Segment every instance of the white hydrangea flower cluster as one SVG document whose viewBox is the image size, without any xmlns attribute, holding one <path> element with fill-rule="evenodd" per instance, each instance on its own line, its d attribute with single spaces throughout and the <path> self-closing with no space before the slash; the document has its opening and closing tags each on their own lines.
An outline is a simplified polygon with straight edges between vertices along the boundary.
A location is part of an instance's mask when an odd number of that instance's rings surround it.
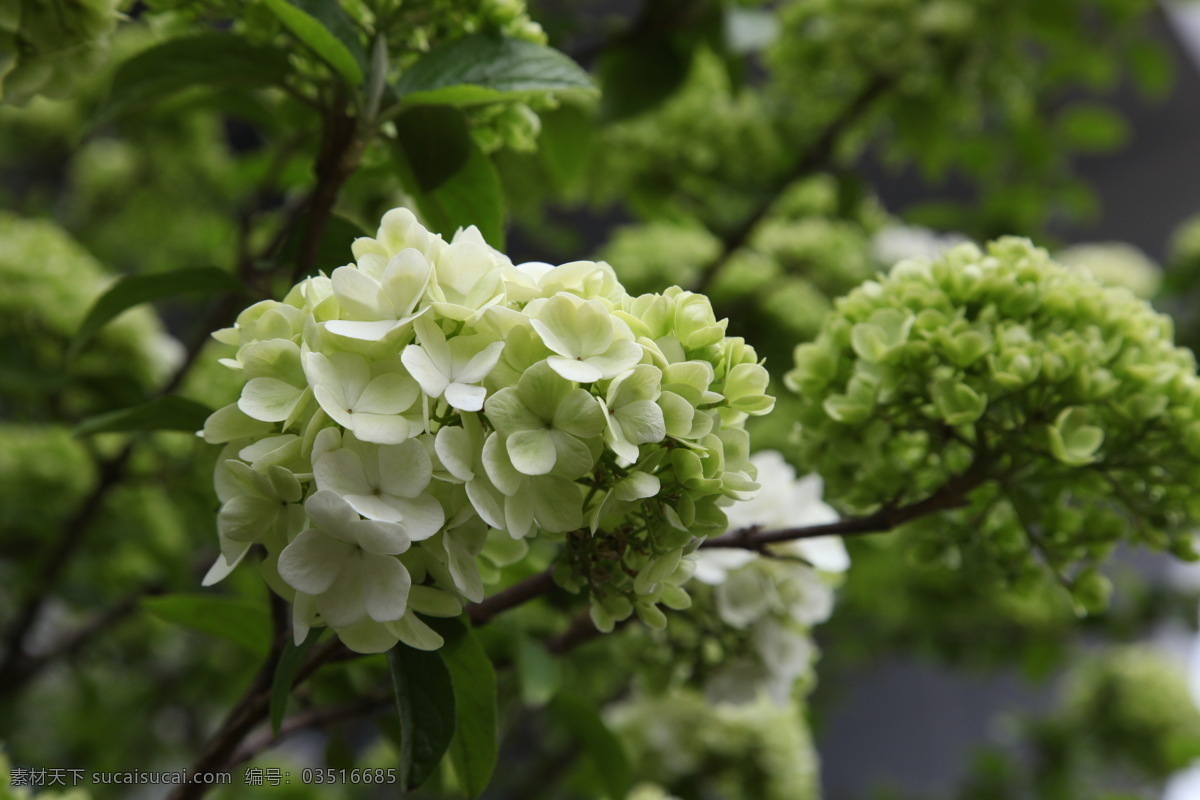
<svg viewBox="0 0 1200 800">
<path fill-rule="evenodd" d="M 691 600 L 679 586 L 691 575 L 683 550 L 727 527 L 718 500 L 746 497 L 756 489 L 743 420 L 772 408 L 766 371 L 742 339 L 727 338 L 706 297 L 673 288 L 659 295 L 628 296 L 607 263 L 517 264 L 486 244 L 475 227 L 460 230 L 450 243 L 424 229 L 406 208 L 387 213 L 376 236 L 353 243 L 354 263 L 300 283 L 281 301 L 262 301 L 243 311 L 234 327 L 213 334 L 237 353 L 222 362 L 246 378 L 240 400 L 212 414 L 202 433 L 207 442 L 227 445 L 216 472 L 221 554 L 205 583 L 221 580 L 256 543 L 265 547 L 264 576 L 274 590 L 293 601 L 295 635 L 299 640 L 313 625 L 329 625 L 356 652 L 380 652 L 399 642 L 434 650 L 442 641 L 417 615 L 457 616 L 464 602 L 479 602 L 502 567 L 522 559 L 533 536 L 562 545 L 555 577 L 565 588 L 588 591 L 596 624 L 604 630 L 636 611 L 652 625 L 666 622 L 657 604 L 684 608 Z"/>
<path fill-rule="evenodd" d="M 718 548 L 699 550 L 694 579 L 713 587 L 713 600 L 718 616 L 729 626 L 746 632 L 752 651 L 723 664 L 709 679 L 706 688 L 710 702 L 752 703 L 763 691 L 779 704 L 787 701 L 797 680 L 808 672 L 816 652 L 808 631 L 831 615 L 837 576 L 849 569 L 849 558 L 840 536 L 825 536 L 772 545 L 772 557 L 763 557 L 751 550 Z M 755 497 L 727 508 L 731 531 L 754 526 L 777 529 L 837 522 L 837 513 L 822 501 L 822 479 L 813 473 L 797 480 L 794 468 L 776 451 L 761 451 L 750 457 L 763 487 Z"/>
</svg>

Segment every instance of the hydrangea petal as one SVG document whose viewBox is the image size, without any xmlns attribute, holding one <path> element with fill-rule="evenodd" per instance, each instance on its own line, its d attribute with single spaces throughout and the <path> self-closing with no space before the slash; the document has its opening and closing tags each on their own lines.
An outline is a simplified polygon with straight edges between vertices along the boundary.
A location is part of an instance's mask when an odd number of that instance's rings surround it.
<svg viewBox="0 0 1200 800">
<path fill-rule="evenodd" d="M 385 556 L 363 557 L 360 570 L 366 612 L 370 618 L 380 622 L 397 621 L 405 615 L 411 581 L 411 576 L 398 559 Z"/>
<path fill-rule="evenodd" d="M 303 530 L 279 555 L 278 570 L 281 578 L 289 585 L 298 590 L 311 594 L 318 595 L 330 588 L 338 577 L 344 561 L 353 552 L 354 547 L 314 529 Z"/>
<path fill-rule="evenodd" d="M 557 459 L 555 441 L 550 431 L 543 429 L 517 431 L 506 439 L 505 445 L 514 468 L 526 475 L 540 475 L 548 473 L 554 466 Z"/>
</svg>

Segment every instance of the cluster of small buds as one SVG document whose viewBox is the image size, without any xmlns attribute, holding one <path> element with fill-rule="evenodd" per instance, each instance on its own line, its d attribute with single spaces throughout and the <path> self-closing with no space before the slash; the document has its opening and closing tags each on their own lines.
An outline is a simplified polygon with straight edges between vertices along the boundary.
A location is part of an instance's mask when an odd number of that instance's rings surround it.
<svg viewBox="0 0 1200 800">
<path fill-rule="evenodd" d="M 205 582 L 221 580 L 256 543 L 266 548 L 263 573 L 270 586 L 293 603 L 295 636 L 302 639 L 313 625 L 329 625 L 352 650 L 375 653 L 402 641 L 425 650 L 438 648 L 442 639 L 417 616 L 453 616 L 485 595 L 484 583 L 524 556 L 532 536 L 562 545 L 555 578 L 568 589 L 588 592 L 597 626 L 606 630 L 635 611 L 651 625 L 666 623 L 659 606 L 684 607 L 690 562 L 681 557 L 700 538 L 726 530 L 722 505 L 756 490 L 743 421 L 772 408 L 767 375 L 751 346 L 726 334 L 705 297 L 675 288 L 658 295 L 628 296 L 607 263 L 514 264 L 469 227 L 448 242 L 424 229 L 406 208 L 386 214 L 376 236 L 353 243 L 354 263 L 299 283 L 282 302 L 265 300 L 243 311 L 234 327 L 213 334 L 236 352 L 223 363 L 245 376 L 240 400 L 212 414 L 202 433 L 207 442 L 226 445 L 216 473 L 221 554 Z"/>
<path fill-rule="evenodd" d="M 937 260 L 909 259 L 840 300 L 816 342 L 799 346 L 787 381 L 802 397 L 798 432 L 801 457 L 823 475 L 833 501 L 858 511 L 922 500 L 958 480 L 962 495 L 948 504 L 968 507 L 926 526 L 925 555 L 947 564 L 991 564 L 1017 579 L 1040 563 L 1051 569 L 1072 593 L 1081 611 L 1105 605 L 1106 583 L 1093 567 L 1123 538 L 1190 556 L 1190 533 L 1200 512 L 1193 489 L 1200 477 L 1200 383 L 1191 352 L 1173 345 L 1171 321 L 1126 289 L 1103 286 L 1085 274 L 1060 266 L 1026 240 L 1005 237 L 982 250 L 964 243 Z M 987 550 L 968 560 L 970 548 Z"/>
</svg>

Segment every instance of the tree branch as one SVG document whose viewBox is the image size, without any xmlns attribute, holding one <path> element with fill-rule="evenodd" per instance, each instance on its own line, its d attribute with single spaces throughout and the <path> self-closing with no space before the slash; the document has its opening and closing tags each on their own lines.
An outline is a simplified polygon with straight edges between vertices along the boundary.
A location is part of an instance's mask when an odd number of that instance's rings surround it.
<svg viewBox="0 0 1200 800">
<path fill-rule="evenodd" d="M 467 610 L 473 626 L 478 627 L 484 625 L 500 613 L 548 593 L 555 588 L 552 567 L 547 569 L 521 581 L 479 602 L 468 606 Z"/>
<path fill-rule="evenodd" d="M 746 244 L 757 227 L 761 223 L 784 190 L 798 180 L 815 174 L 829 165 L 839 138 L 864 115 L 871 106 L 894 82 L 891 76 L 875 75 L 829 124 L 784 175 L 771 186 L 760 202 L 738 226 L 721 237 L 721 250 L 702 270 L 693 288 L 696 292 L 705 292 L 732 255 Z"/>
<path fill-rule="evenodd" d="M 265 719 L 268 713 L 270 691 L 281 648 L 278 640 L 253 681 L 241 698 L 230 711 L 221 725 L 206 744 L 202 753 L 189 769 L 190 774 L 211 773 L 227 769 L 236 750 L 255 727 Z M 299 685 L 324 664 L 334 659 L 342 650 L 341 642 L 336 637 L 329 640 L 312 654 L 299 671 L 293 685 Z M 198 783 L 180 784 L 169 796 L 167 800 L 198 800 L 207 792 L 212 784 Z"/>
<path fill-rule="evenodd" d="M 45 557 L 41 568 L 30 584 L 31 590 L 21 606 L 5 639 L 3 661 L 0 661 L 0 686 L 6 691 L 17 684 L 17 676 L 26 670 L 26 639 L 59 578 L 83 540 L 93 518 L 102 505 L 109 490 L 122 479 L 125 466 L 132 452 L 133 444 L 128 442 L 119 453 L 101 463 L 97 483 L 83 503 L 63 524 L 55 544 Z"/>
<path fill-rule="evenodd" d="M 384 708 L 393 704 L 393 690 L 390 686 L 375 691 L 355 701 L 335 706 L 311 709 L 289 716 L 281 723 L 279 735 L 275 736 L 268 728 L 246 739 L 228 762 L 227 767 L 237 766 L 250 760 L 292 734 L 306 729 L 321 728 Z"/>
<path fill-rule="evenodd" d="M 729 532 L 720 536 L 704 540 L 699 544 L 699 548 L 739 548 L 760 551 L 768 544 L 832 535 L 849 536 L 886 532 L 915 519 L 933 513 L 960 507 L 966 504 L 968 494 L 989 479 L 988 471 L 982 459 L 978 459 L 963 473 L 950 479 L 934 493 L 919 501 L 896 507 L 885 507 L 869 515 L 818 525 L 764 531 L 757 525 Z"/>
</svg>

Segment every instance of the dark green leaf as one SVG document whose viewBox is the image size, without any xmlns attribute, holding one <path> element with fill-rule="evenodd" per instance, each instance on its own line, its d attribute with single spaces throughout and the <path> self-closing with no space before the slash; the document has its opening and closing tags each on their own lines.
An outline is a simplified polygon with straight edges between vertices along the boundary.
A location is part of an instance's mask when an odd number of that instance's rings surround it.
<svg viewBox="0 0 1200 800">
<path fill-rule="evenodd" d="M 240 284 L 230 273 L 213 267 L 203 267 L 154 274 L 125 276 L 116 281 L 107 291 L 96 300 L 81 324 L 70 345 L 69 354 L 73 355 L 94 335 L 109 322 L 124 311 L 134 306 L 171 296 L 192 293 L 214 293 L 240 290 Z"/>
<path fill-rule="evenodd" d="M 268 613 L 262 606 L 243 599 L 216 595 L 184 594 L 174 594 L 143 599 L 142 606 L 153 615 L 168 622 L 188 627 L 200 632 L 228 640 L 259 656 L 265 656 L 269 648 L 272 628 Z"/>
<path fill-rule="evenodd" d="M 445 106 L 421 105 L 408 109 L 396 118 L 397 142 L 403 150 L 409 166 L 420 190 L 424 192 L 434 191 L 461 169 L 471 155 L 472 141 L 466 121 L 456 109 Z"/>
<path fill-rule="evenodd" d="M 440 762 L 455 732 L 456 698 L 450 675 L 441 653 L 416 650 L 400 642 L 388 654 L 401 728 L 401 748 L 400 781 L 403 787 L 416 788 L 426 781 Z"/>
<path fill-rule="evenodd" d="M 594 704 L 580 697 L 559 693 L 547 707 L 555 718 L 577 738 L 593 763 L 598 778 L 610 800 L 624 800 L 632 788 L 632 772 L 628 758 L 619 741 L 603 722 Z"/>
<path fill-rule="evenodd" d="M 539 706 L 546 704 L 558 691 L 561 681 L 559 662 L 538 642 L 523 635 L 517 640 L 516 659 L 517 673 L 522 699 L 528 706 Z"/>
<path fill-rule="evenodd" d="M 353 86 L 358 87 L 364 80 L 365 51 L 353 21 L 337 2 L 326 0 L 263 0 L 268 7 L 292 33 L 339 73 Z"/>
<path fill-rule="evenodd" d="M 166 430 L 194 432 L 202 428 L 212 409 L 200 403 L 177 396 L 167 396 L 157 398 L 136 406 L 90 417 L 77 424 L 72 432 L 77 438 L 101 433 Z"/>
<path fill-rule="evenodd" d="M 488 786 L 498 758 L 497 701 L 495 672 L 484 648 L 466 624 L 458 619 L 435 621 L 434 626 L 446 641 L 441 652 L 452 679 L 457 707 L 457 726 L 449 749 L 451 761 L 463 791 L 470 799 L 479 796 Z"/>
<path fill-rule="evenodd" d="M 504 249 L 504 205 L 501 184 L 494 165 L 478 146 L 471 142 L 466 162 L 457 172 L 431 192 L 422 192 L 413 167 L 408 161 L 407 153 L 398 147 L 394 148 L 401 173 L 406 176 L 405 183 L 416 202 L 427 227 L 449 239 L 461 227 L 476 225 L 487 242 L 498 249 Z"/>
<path fill-rule="evenodd" d="M 285 52 L 271 47 L 250 42 L 234 34 L 212 32 L 187 37 L 171 39 L 141 52 L 124 62 L 116 72 L 107 102 L 100 115 L 103 121 L 130 110 L 142 107 L 173 93 L 200 85 L 233 86 L 240 88 L 281 84 L 290 71 L 290 64 Z"/>
<path fill-rule="evenodd" d="M 606 121 L 615 121 L 631 117 L 649 110 L 662 102 L 679 88 L 686 78 L 691 64 L 691 54 L 664 40 L 636 44 L 611 49 L 599 60 L 598 69 L 602 90 L 601 112 Z"/>
<path fill-rule="evenodd" d="M 535 92 L 596 91 L 589 76 L 565 54 L 551 48 L 523 40 L 478 33 L 456 40 L 435 48 L 423 56 L 402 75 L 396 86 L 396 94 L 407 102 L 463 105 L 492 102 L 519 94 Z"/>
<path fill-rule="evenodd" d="M 312 648 L 321 637 L 325 629 L 313 628 L 301 644 L 296 645 L 292 636 L 288 637 L 276 667 L 270 692 L 269 703 L 269 714 L 273 735 L 278 736 L 290 693 L 298 673 Z"/>
</svg>

